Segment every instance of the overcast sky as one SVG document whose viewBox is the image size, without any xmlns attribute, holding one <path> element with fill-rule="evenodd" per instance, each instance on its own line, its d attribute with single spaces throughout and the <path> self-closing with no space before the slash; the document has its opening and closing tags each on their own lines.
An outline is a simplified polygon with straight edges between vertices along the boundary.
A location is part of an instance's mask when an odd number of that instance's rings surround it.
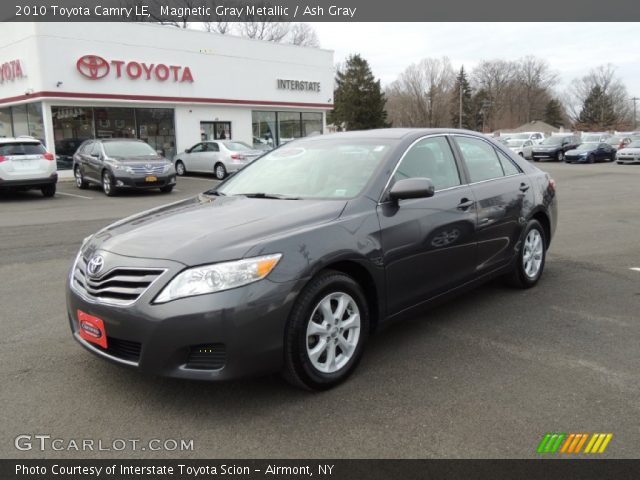
<svg viewBox="0 0 640 480">
<path fill-rule="evenodd" d="M 335 62 L 342 62 L 350 53 L 360 53 L 370 64 L 374 74 L 385 85 L 391 82 L 409 65 L 427 57 L 448 56 L 456 70 L 463 64 L 471 70 L 480 60 L 498 58 L 514 60 L 526 55 L 533 55 L 546 59 L 552 68 L 559 73 L 561 82 L 556 89 L 561 93 L 572 79 L 584 75 L 589 69 L 602 64 L 611 63 L 617 67 L 617 74 L 625 82 L 630 96 L 640 96 L 640 23 L 386 23 L 319 23 L 312 23 L 318 34 L 322 48 L 335 50 Z"/>
</svg>

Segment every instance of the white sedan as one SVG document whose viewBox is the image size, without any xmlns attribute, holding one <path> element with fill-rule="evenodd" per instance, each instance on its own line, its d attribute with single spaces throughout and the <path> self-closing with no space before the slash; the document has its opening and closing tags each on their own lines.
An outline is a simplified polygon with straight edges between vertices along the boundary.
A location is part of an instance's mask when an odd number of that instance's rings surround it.
<svg viewBox="0 0 640 480">
<path fill-rule="evenodd" d="M 209 173 L 214 173 L 215 177 L 220 180 L 224 179 L 228 174 L 239 170 L 266 152 L 259 150 L 255 150 L 243 142 L 230 140 L 218 140 L 216 141 L 206 141 L 198 143 L 182 152 L 176 155 L 174 161 L 177 174 L 181 176 L 188 172 Z"/>
<path fill-rule="evenodd" d="M 532 147 L 534 143 L 530 140 L 509 138 L 507 141 L 507 145 L 512 151 L 518 155 L 523 157 L 525 156 L 524 151 L 526 147 Z"/>
</svg>

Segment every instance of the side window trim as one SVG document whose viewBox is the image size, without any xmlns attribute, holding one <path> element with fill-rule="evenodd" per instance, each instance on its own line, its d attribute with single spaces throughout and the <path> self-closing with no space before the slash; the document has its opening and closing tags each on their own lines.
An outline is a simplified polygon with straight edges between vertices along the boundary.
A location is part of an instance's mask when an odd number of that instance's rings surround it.
<svg viewBox="0 0 640 480">
<path fill-rule="evenodd" d="M 509 155 L 504 152 L 501 148 L 495 146 L 489 141 L 485 139 L 469 135 L 461 134 L 450 134 L 451 137 L 462 137 L 476 139 L 484 142 L 493 148 L 503 171 L 503 177 L 496 177 L 484 180 L 473 182 L 472 181 L 465 162 L 463 154 L 454 138 L 455 147 L 454 151 L 459 154 L 461 160 L 464 166 L 464 170 L 466 174 L 467 185 L 472 185 L 498 180 L 502 178 L 507 178 L 519 175 L 524 175 L 523 170 L 511 160 Z M 517 174 L 506 175 L 504 172 L 504 168 L 501 163 L 497 152 L 503 153 L 512 163 L 518 170 Z"/>
<path fill-rule="evenodd" d="M 409 151 L 418 143 L 428 138 L 445 137 L 445 139 L 449 144 L 450 149 L 456 163 L 461 183 L 460 185 L 455 186 L 444 189 L 435 190 L 436 192 L 458 188 L 465 186 L 467 179 L 457 162 L 456 151 L 452 148 L 448 138 L 450 134 L 446 133 L 435 133 L 425 135 L 413 141 L 404 151 L 395 165 L 386 183 L 378 200 L 379 205 L 387 202 L 386 195 L 389 189 L 391 183 L 400 165 Z"/>
</svg>

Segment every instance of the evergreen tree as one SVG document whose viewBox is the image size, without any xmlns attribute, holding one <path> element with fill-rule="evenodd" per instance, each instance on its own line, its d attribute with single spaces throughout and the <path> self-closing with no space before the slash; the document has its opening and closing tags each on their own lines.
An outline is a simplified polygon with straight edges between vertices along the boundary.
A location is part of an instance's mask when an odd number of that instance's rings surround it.
<svg viewBox="0 0 640 480">
<path fill-rule="evenodd" d="M 609 95 L 605 94 L 599 85 L 595 85 L 590 91 L 583 103 L 582 108 L 578 117 L 578 123 L 582 128 L 594 130 L 607 129 L 615 127 L 617 117 L 614 108 L 612 99 Z"/>
<path fill-rule="evenodd" d="M 348 130 L 357 130 L 387 127 L 385 106 L 386 100 L 381 88 L 380 81 L 375 79 L 367 61 L 357 54 L 349 56 L 344 67 L 336 73 L 336 88 L 334 94 L 334 109 L 329 115 L 328 121 L 338 126 L 343 125 Z"/>
<path fill-rule="evenodd" d="M 476 122 L 474 110 L 474 105 L 472 101 L 472 90 L 463 65 L 459 73 L 456 78 L 456 82 L 452 90 L 451 105 L 451 120 L 453 127 L 457 128 L 472 129 L 476 128 Z M 460 105 L 462 102 L 462 122 L 460 122 Z"/>
<path fill-rule="evenodd" d="M 564 119 L 565 117 L 564 110 L 561 103 L 555 99 L 550 99 L 545 108 L 544 115 L 544 122 L 555 127 L 559 127 L 564 125 Z"/>
</svg>

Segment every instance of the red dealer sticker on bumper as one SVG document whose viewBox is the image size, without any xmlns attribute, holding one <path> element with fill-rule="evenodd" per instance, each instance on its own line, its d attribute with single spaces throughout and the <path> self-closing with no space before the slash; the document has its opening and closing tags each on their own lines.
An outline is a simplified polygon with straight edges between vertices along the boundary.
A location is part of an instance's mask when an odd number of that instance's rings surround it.
<svg viewBox="0 0 640 480">
<path fill-rule="evenodd" d="M 79 325 L 80 336 L 85 340 L 96 344 L 106 349 L 107 347 L 107 339 L 103 320 L 97 317 L 88 314 L 80 310 L 77 310 L 77 314 Z"/>
</svg>

